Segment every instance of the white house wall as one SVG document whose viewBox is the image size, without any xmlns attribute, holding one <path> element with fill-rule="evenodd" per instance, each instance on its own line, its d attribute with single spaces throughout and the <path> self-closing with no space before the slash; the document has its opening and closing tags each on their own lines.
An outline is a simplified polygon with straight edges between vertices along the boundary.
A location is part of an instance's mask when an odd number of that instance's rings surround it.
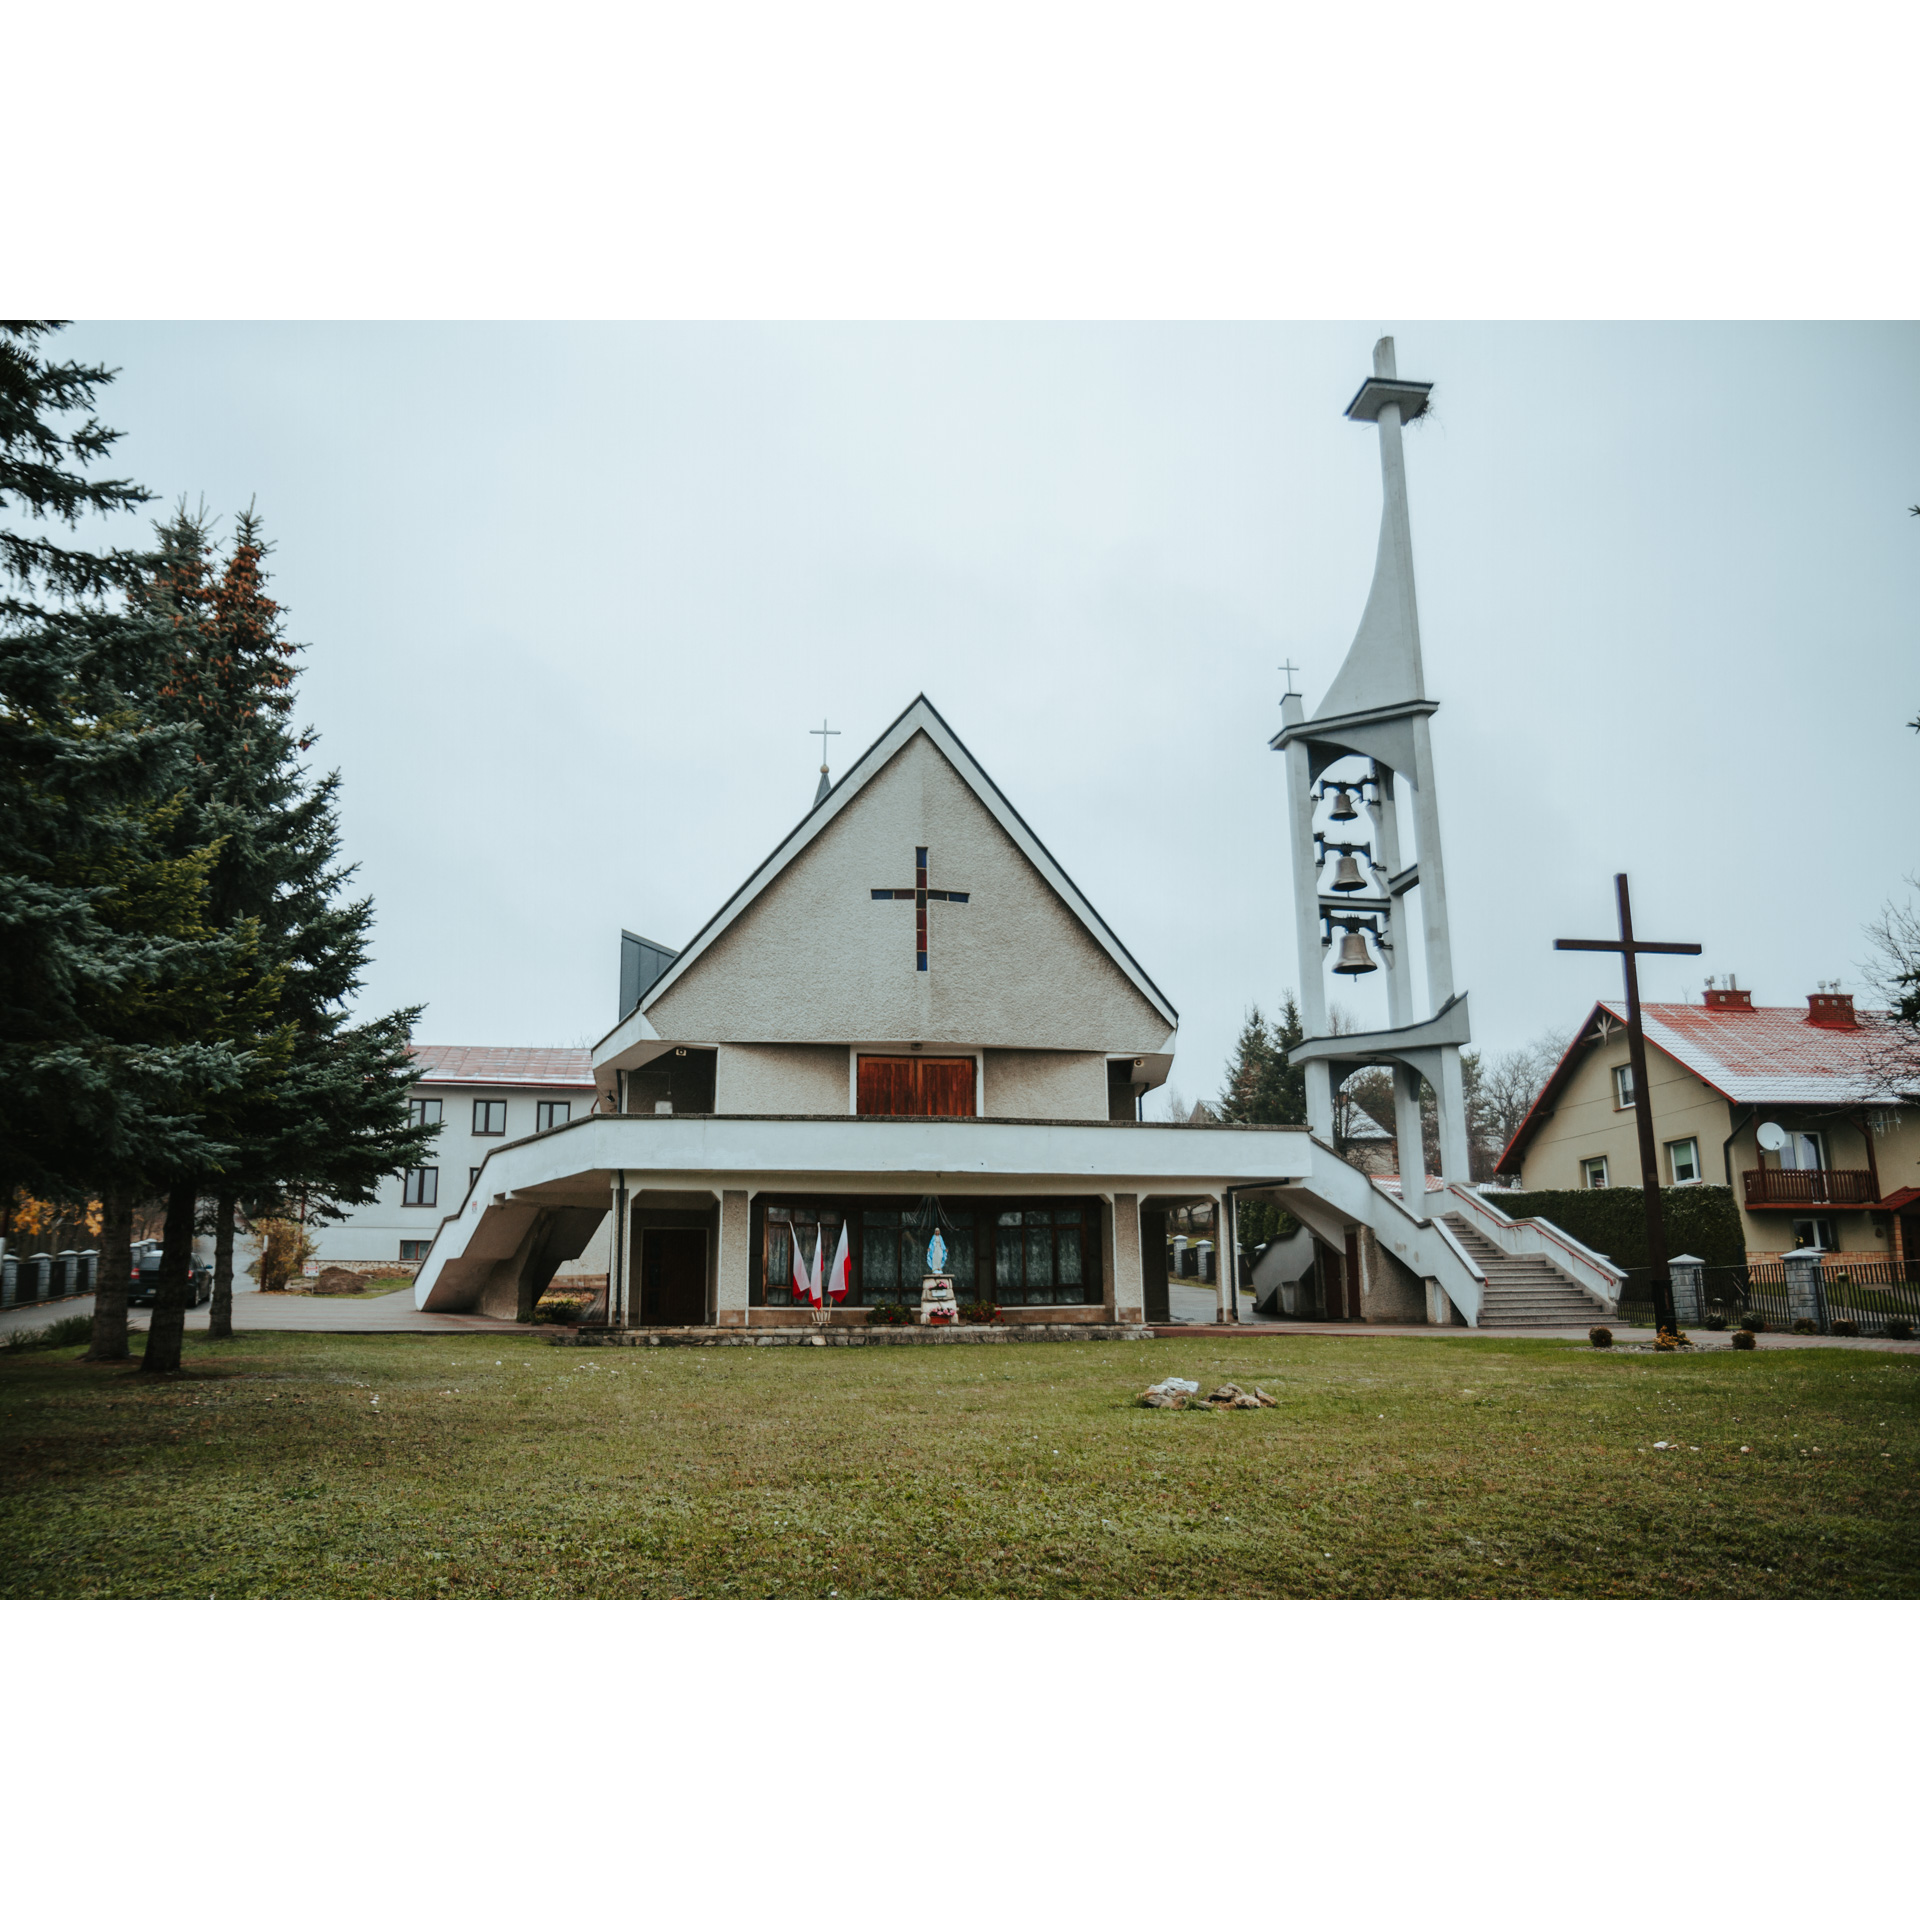
<svg viewBox="0 0 1920 1920">
<path fill-rule="evenodd" d="M 849 1109 L 849 1057 L 846 1045 L 734 1045 L 719 1046 L 715 1075 L 715 1108 L 726 1114 L 845 1114 Z"/>
</svg>

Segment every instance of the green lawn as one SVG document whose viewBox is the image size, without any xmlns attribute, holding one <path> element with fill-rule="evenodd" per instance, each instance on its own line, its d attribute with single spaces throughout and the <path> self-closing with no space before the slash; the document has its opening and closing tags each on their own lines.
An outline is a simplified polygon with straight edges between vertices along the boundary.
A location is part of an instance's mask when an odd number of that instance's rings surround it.
<svg viewBox="0 0 1920 1920">
<path fill-rule="evenodd" d="M 281 1335 L 188 1341 L 189 1370 L 173 1381 L 84 1366 L 74 1350 L 0 1356 L 0 1595 L 1412 1596 L 1911 1596 L 1920 1592 L 1920 1356 L 1803 1348 L 1656 1357 L 1553 1343 L 1318 1338 L 884 1349 L 565 1349 L 529 1337 Z M 1280 1401 L 1269 1413 L 1148 1412 L 1129 1405 L 1138 1388 L 1169 1372 L 1263 1386 Z"/>
</svg>

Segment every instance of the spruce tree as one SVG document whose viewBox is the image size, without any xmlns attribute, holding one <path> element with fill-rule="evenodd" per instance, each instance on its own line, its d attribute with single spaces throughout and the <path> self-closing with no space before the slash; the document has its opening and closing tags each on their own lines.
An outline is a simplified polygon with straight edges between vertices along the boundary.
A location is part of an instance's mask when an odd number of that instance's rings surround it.
<svg viewBox="0 0 1920 1920">
<path fill-rule="evenodd" d="M 233 951 L 209 937 L 198 905 L 207 866 L 164 844 L 178 822 L 168 810 L 188 764 L 193 725 L 159 719 L 155 705 L 172 646 L 169 625 L 129 596 L 152 562 L 122 547 L 96 551 L 56 539 L 43 523 L 75 529 L 90 517 L 134 509 L 151 497 L 134 483 L 88 472 L 119 440 L 92 412 L 110 370 L 44 356 L 54 323 L 0 322 L 0 1185 L 66 1197 L 107 1196 L 95 1319 L 113 1338 L 95 1342 L 100 1357 L 124 1357 L 131 1195 L 157 1168 L 209 1162 L 217 1144 L 204 1132 L 198 1103 L 208 1090 L 236 1083 L 242 1066 L 231 1043 L 176 1019 L 178 997 L 203 995 Z"/>
<path fill-rule="evenodd" d="M 417 1076 L 407 1047 L 417 1007 L 355 1023 L 347 1017 L 366 963 L 373 903 L 341 899 L 355 869 L 339 864 L 338 773 L 312 777 L 304 764 L 315 737 L 293 719 L 299 648 L 284 635 L 284 611 L 265 589 L 268 544 L 252 507 L 241 513 L 223 566 L 193 603 L 195 619 L 164 692 L 164 700 L 198 716 L 201 751 L 193 784 L 197 837 L 221 848 L 212 886 L 212 913 L 227 928 L 258 927 L 262 960 L 278 986 L 273 1028 L 256 1039 L 275 1069 L 232 1090 L 214 1109 L 230 1147 L 209 1190 L 215 1246 L 214 1338 L 231 1337 L 232 1247 L 240 1205 L 255 1213 L 298 1208 L 309 1220 L 339 1217 L 344 1207 L 372 1200 L 382 1179 L 421 1163 L 431 1149 L 431 1133 L 411 1126 L 407 1095 Z M 205 525 L 182 509 L 163 533 L 162 551 L 189 554 Z"/>
</svg>

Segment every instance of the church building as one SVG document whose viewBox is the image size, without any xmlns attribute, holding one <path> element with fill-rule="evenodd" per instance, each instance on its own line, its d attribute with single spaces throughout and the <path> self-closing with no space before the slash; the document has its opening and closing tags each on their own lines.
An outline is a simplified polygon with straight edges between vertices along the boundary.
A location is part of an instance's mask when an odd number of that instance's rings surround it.
<svg viewBox="0 0 1920 1920">
<path fill-rule="evenodd" d="M 635 1326 L 791 1327 L 810 1323 L 811 1301 L 794 1296 L 793 1268 L 849 1239 L 852 1286 L 833 1316 L 861 1324 L 875 1304 L 917 1305 L 937 1227 L 958 1302 L 992 1301 L 1006 1320 L 1139 1324 L 1165 1313 L 1165 1220 L 1169 1207 L 1211 1202 L 1230 1223 L 1232 1194 L 1268 1197 L 1305 1174 L 1311 1149 L 1304 1129 L 1141 1125 L 1139 1099 L 1168 1076 L 1179 1018 L 1172 1004 L 931 704 L 920 697 L 870 747 L 682 950 L 625 937 L 620 1021 L 591 1051 L 594 1112 L 497 1149 L 482 1162 L 463 1205 L 442 1224 L 417 1284 L 422 1307 L 517 1316 L 605 1224 L 611 1229 L 609 1313 Z"/>
</svg>

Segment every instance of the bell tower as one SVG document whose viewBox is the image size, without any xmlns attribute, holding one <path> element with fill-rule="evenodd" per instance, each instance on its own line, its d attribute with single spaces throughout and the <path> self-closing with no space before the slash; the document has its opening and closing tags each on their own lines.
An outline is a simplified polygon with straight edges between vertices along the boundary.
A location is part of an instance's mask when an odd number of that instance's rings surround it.
<svg viewBox="0 0 1920 1920">
<path fill-rule="evenodd" d="M 1449 1184 L 1470 1178 L 1460 1049 L 1470 1038 L 1466 995 L 1455 990 L 1429 722 L 1438 704 L 1425 695 L 1401 428 L 1427 410 L 1432 384 L 1399 379 L 1392 338 L 1375 344 L 1373 371 L 1345 410 L 1348 419 L 1378 427 L 1384 498 L 1375 573 L 1358 632 L 1312 720 L 1291 688 L 1282 703 L 1283 728 L 1270 744 L 1285 759 L 1304 1042 L 1289 1058 L 1304 1065 L 1310 1130 L 1331 1146 L 1334 1092 L 1347 1075 L 1370 1064 L 1391 1067 L 1403 1202 L 1416 1213 L 1427 1212 L 1419 1099 L 1422 1079 L 1434 1087 L 1439 1115 L 1440 1173 Z M 1350 978 L 1385 970 L 1390 1026 L 1377 1031 L 1334 1036 L 1328 1021 L 1325 971 L 1338 940 L 1332 971 Z M 1427 1007 L 1415 1008 L 1410 961 L 1416 914 L 1427 986 Z M 1402 845 L 1403 824 L 1412 828 L 1412 855 Z"/>
</svg>

